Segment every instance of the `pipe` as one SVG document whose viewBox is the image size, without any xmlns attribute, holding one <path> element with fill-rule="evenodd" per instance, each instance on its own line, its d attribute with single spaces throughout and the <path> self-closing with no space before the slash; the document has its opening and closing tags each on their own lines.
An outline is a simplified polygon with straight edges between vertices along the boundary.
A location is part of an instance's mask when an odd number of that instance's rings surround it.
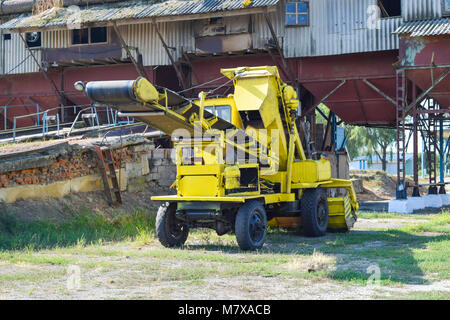
<svg viewBox="0 0 450 320">
<path fill-rule="evenodd" d="M 90 99 L 97 102 L 106 103 L 118 104 L 125 103 L 133 103 L 137 102 L 133 89 L 134 85 L 134 80 L 125 80 L 123 81 L 97 81 L 89 82 L 86 86 L 85 92 Z"/>
<path fill-rule="evenodd" d="M 21 14 L 19 13 L 31 12 L 36 2 L 40 0 L 4 0 L 0 2 L 0 15 Z M 124 0 L 63 0 L 63 6 L 65 7 L 73 5 L 83 6 L 99 4 L 107 3 L 120 2 Z"/>
</svg>

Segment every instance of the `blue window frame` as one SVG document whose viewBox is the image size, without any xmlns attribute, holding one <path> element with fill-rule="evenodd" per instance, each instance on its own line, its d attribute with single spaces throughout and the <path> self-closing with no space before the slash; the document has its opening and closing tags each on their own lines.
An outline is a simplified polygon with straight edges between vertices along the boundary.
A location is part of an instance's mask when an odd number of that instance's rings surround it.
<svg viewBox="0 0 450 320">
<path fill-rule="evenodd" d="M 309 3 L 302 1 L 288 0 L 285 11 L 286 19 L 286 25 L 290 25 L 309 26 Z"/>
</svg>

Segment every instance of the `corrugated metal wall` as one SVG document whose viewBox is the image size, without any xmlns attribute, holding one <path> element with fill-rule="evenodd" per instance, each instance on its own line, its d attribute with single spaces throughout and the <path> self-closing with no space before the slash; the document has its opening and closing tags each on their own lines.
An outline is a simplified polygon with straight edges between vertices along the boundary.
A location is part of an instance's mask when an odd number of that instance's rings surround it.
<svg viewBox="0 0 450 320">
<path fill-rule="evenodd" d="M 137 24 L 121 27 L 121 33 L 128 45 L 132 47 L 137 47 L 143 58 L 143 64 L 151 66 L 162 65 L 170 65 L 171 63 L 169 58 L 158 36 L 155 28 L 151 24 L 147 23 L 145 24 Z M 172 55 L 175 60 L 178 60 L 182 51 L 194 51 L 194 40 L 191 22 L 187 22 L 161 23 L 156 24 L 167 46 L 177 48 L 174 50 L 170 49 Z M 125 51 L 122 57 L 126 57 Z"/>
<path fill-rule="evenodd" d="M 289 26 L 285 28 L 284 37 L 284 52 L 287 57 L 322 56 L 327 55 L 347 54 L 351 53 L 390 50 L 398 49 L 398 40 L 397 36 L 391 34 L 403 22 L 400 17 L 381 19 L 381 29 L 368 29 L 367 22 L 370 15 L 368 11 L 369 6 L 377 4 L 375 0 L 315 0 L 309 1 L 310 9 L 310 26 Z M 279 20 L 284 22 L 284 1 L 280 4 L 279 11 Z"/>
<path fill-rule="evenodd" d="M 265 18 L 263 14 L 252 15 L 252 19 L 253 31 L 252 35 L 253 47 L 256 49 L 264 49 L 264 45 L 268 43 L 268 42 L 272 37 L 271 33 Z M 272 12 L 268 14 L 271 23 L 281 45 L 283 45 L 284 37 L 285 33 L 285 29 L 284 22 L 285 24 L 284 14 L 280 14 L 280 9 L 276 12 Z"/>
<path fill-rule="evenodd" d="M 4 61 L 4 73 L 9 74 L 17 74 L 37 72 L 40 70 L 37 65 L 26 48 L 18 33 L 12 33 L 11 36 L 11 40 L 4 40 L 2 39 L 4 47 L 5 52 Z M 41 61 L 41 49 L 32 49 L 35 56 L 38 61 Z"/>
<path fill-rule="evenodd" d="M 398 38 L 391 33 L 404 21 L 437 18 L 442 16 L 442 5 L 441 0 L 402 0 L 402 18 L 397 17 L 381 19 L 381 29 L 367 29 L 367 19 L 369 18 L 368 7 L 376 4 L 376 0 L 310 0 L 310 26 L 285 26 L 285 15 L 284 11 L 286 0 L 282 0 L 277 7 L 278 11 L 269 14 L 273 26 L 283 48 L 286 57 L 300 57 L 332 55 L 398 49 Z M 138 48 L 143 57 L 143 65 L 171 65 L 170 60 L 153 26 L 147 23 L 124 26 L 119 27 L 122 35 L 129 46 Z M 18 34 L 12 34 L 12 40 L 0 39 L 0 49 L 2 53 L 0 64 L 0 73 L 18 73 L 37 72 L 38 68 L 26 50 Z M 191 21 L 158 23 L 158 27 L 168 46 L 177 48 L 171 51 L 175 60 L 179 59 L 182 50 L 187 51 L 195 51 L 194 27 Z M 254 49 L 264 49 L 264 45 L 271 39 L 271 34 L 263 14 L 252 15 L 252 40 Z M 65 48 L 70 46 L 70 30 L 42 32 L 42 48 Z M 35 50 L 37 58 L 42 59 L 40 50 Z M 123 55 L 124 59 L 126 55 L 125 49 Z"/>
<path fill-rule="evenodd" d="M 70 41 L 71 39 L 70 34 L 70 30 L 58 30 L 54 31 L 49 31 L 43 32 L 42 37 L 42 47 L 45 48 L 66 48 L 70 46 Z"/>
<path fill-rule="evenodd" d="M 417 20 L 432 19 L 438 18 L 442 16 L 442 0 L 402 0 L 402 15 L 405 21 Z"/>
</svg>

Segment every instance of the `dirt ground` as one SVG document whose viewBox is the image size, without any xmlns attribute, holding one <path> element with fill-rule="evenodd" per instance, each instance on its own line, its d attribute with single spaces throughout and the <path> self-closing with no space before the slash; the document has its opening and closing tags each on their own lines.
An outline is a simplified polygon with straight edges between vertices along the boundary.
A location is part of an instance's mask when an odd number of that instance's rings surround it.
<svg viewBox="0 0 450 320">
<path fill-rule="evenodd" d="M 381 171 L 369 170 L 351 170 L 350 175 L 351 179 L 361 179 L 363 182 L 364 193 L 357 193 L 358 201 L 385 201 L 395 199 L 396 195 L 396 184 L 397 178 L 393 176 Z M 427 192 L 426 188 L 421 187 L 420 190 L 421 194 L 426 194 Z M 419 178 L 419 183 L 427 184 L 427 180 Z M 407 177 L 407 183 L 411 185 L 413 184 L 413 180 Z M 412 188 L 408 188 L 408 194 L 410 195 L 412 192 Z"/>
<path fill-rule="evenodd" d="M 8 242 L 8 236 L 4 237 L 0 234 L 0 262 L 0 299 L 249 299 L 450 299 L 450 213 L 403 215 L 384 213 L 361 213 L 354 228 L 349 233 L 332 233 L 320 238 L 307 238 L 297 231 L 270 229 L 264 248 L 256 252 L 243 252 L 238 248 L 234 235 L 217 236 L 214 231 L 200 230 L 192 231 L 185 246 L 180 249 L 168 249 L 161 246 L 152 230 L 146 231 L 136 227 L 131 236 L 110 239 L 103 237 L 100 231 L 89 238 L 82 234 L 72 243 L 38 247 L 34 244 L 47 241 L 45 234 L 37 241 L 33 233 L 30 238 L 17 237 L 25 243 Z M 139 211 L 154 214 L 158 205 L 150 201 L 151 195 L 167 193 L 165 189 L 150 185 L 147 192 L 123 192 L 124 205 L 120 208 L 109 208 L 102 192 L 73 194 L 64 198 L 41 201 L 20 201 L 11 205 L 0 205 L 0 216 L 6 212 L 15 216 L 23 224 L 38 224 L 43 221 L 59 224 L 69 223 L 80 214 L 104 216 L 111 219 Z M 50 227 L 48 236 L 64 237 L 75 230 L 56 227 Z M 2 228 L 0 218 L 0 233 L 8 228 Z"/>
<path fill-rule="evenodd" d="M 42 250 L 4 251 L 0 253 L 0 299 L 243 299 L 450 299 L 450 224 L 448 218 L 443 225 L 440 215 L 379 216 L 364 213 L 351 232 L 344 234 L 330 234 L 317 239 L 306 238 L 296 233 L 277 230 L 271 232 L 262 250 L 257 252 L 243 252 L 238 249 L 234 236 L 228 235 L 219 238 L 213 232 L 201 230 L 191 234 L 185 247 L 180 249 L 164 249 L 153 235 L 120 241 L 87 245 L 82 243 L 72 246 Z M 430 226 L 410 230 L 406 227 Z M 380 276 L 370 280 L 378 272 Z M 438 218 L 440 223 L 431 223 Z"/>
</svg>

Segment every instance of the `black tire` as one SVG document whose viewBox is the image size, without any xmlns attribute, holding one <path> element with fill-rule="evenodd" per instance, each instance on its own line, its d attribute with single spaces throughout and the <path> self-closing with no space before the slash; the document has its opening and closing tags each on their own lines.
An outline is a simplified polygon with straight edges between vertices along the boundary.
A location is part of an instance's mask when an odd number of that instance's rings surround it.
<svg viewBox="0 0 450 320">
<path fill-rule="evenodd" d="M 266 212 L 262 204 L 255 200 L 246 203 L 238 210 L 235 222 L 235 231 L 236 237 L 239 247 L 243 250 L 255 250 L 260 248 L 263 246 L 267 232 L 267 217 Z"/>
<path fill-rule="evenodd" d="M 301 201 L 301 218 L 304 235 L 308 237 L 316 237 L 325 236 L 328 225 L 328 221 L 329 213 L 327 196 L 325 190 L 321 188 L 315 189 L 305 189 L 302 196 Z"/>
<path fill-rule="evenodd" d="M 175 215 L 177 206 L 176 203 L 166 203 L 161 205 L 158 211 L 156 219 L 156 230 L 157 236 L 161 244 L 166 247 L 179 247 L 183 245 L 188 237 L 189 231 L 187 227 L 179 225 Z"/>
</svg>

